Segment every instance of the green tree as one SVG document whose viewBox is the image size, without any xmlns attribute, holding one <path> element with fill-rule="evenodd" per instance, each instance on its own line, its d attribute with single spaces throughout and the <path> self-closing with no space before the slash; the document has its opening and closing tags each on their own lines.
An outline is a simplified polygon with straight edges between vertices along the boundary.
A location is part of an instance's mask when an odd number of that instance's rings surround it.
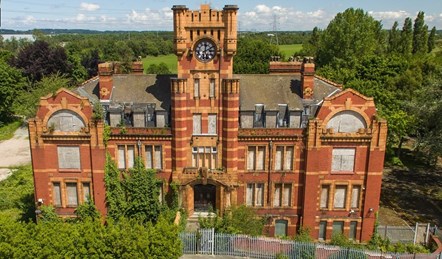
<svg viewBox="0 0 442 259">
<path fill-rule="evenodd" d="M 159 63 L 161 64 L 153 64 L 149 65 L 149 66 L 146 70 L 146 74 L 160 74 L 158 75 L 165 74 L 171 74 L 170 70 L 164 62 Z"/>
<path fill-rule="evenodd" d="M 412 53 L 415 54 L 423 54 L 428 52 L 428 27 L 425 23 L 424 18 L 424 12 L 420 11 L 417 16 L 414 22 L 413 35 L 413 46 Z"/>
<path fill-rule="evenodd" d="M 401 53 L 405 55 L 408 55 L 412 53 L 413 45 L 413 38 L 412 19 L 408 17 L 404 20 L 404 24 L 401 33 Z"/>
<path fill-rule="evenodd" d="M 106 197 L 107 213 L 107 217 L 112 219 L 117 220 L 124 216 L 127 206 L 125 194 L 121 181 L 121 177 L 120 172 L 115 162 L 109 154 L 106 155 L 105 173 L 105 177 Z"/>
<path fill-rule="evenodd" d="M 435 47 L 436 28 L 436 27 L 433 26 L 433 27 L 428 37 L 428 52 L 430 53 Z"/>
<path fill-rule="evenodd" d="M 79 205 L 75 211 L 76 216 L 77 214 L 77 219 L 81 221 L 93 220 L 97 220 L 100 219 L 100 214 L 90 197 L 88 197 L 86 202 L 83 203 Z"/>
<path fill-rule="evenodd" d="M 387 49 L 389 53 L 397 53 L 400 51 L 401 41 L 401 37 L 399 29 L 398 31 L 398 26 L 399 26 L 397 21 L 395 21 L 390 31 L 389 32 L 388 41 L 388 45 Z"/>
<path fill-rule="evenodd" d="M 310 36 L 309 40 L 303 44 L 303 50 L 302 50 L 306 55 L 313 56 L 317 57 L 317 50 L 319 49 L 320 43 L 321 31 L 318 27 L 314 27 Z"/>
<path fill-rule="evenodd" d="M 238 41 L 238 47 L 237 54 L 234 58 L 234 68 L 233 66 L 234 73 L 241 74 L 264 74 L 268 73 L 269 69 L 269 61 L 272 56 L 283 56 L 276 45 L 272 45 L 266 41 L 253 39 L 246 37 L 242 38 Z"/>
<path fill-rule="evenodd" d="M 5 61 L 0 60 L 0 114 L 0 122 L 5 122 L 10 120 L 13 114 L 13 104 L 17 99 L 20 93 L 24 89 L 25 85 L 25 78 L 22 76 L 20 71 L 14 68 L 9 66 Z"/>
</svg>

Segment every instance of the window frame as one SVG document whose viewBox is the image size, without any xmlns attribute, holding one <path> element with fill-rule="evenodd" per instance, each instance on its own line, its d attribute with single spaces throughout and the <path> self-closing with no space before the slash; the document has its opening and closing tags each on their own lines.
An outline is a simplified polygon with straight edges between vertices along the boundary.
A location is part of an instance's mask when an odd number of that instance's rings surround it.
<svg viewBox="0 0 442 259">
<path fill-rule="evenodd" d="M 327 221 L 323 221 L 325 220 L 321 221 L 320 221 L 318 225 L 319 227 L 318 236 L 318 240 L 321 241 L 326 241 L 327 233 Z"/>
<path fill-rule="evenodd" d="M 355 184 L 351 186 L 350 201 L 350 208 L 353 209 L 359 210 L 359 209 L 361 205 L 361 199 L 362 189 L 363 189 L 361 185 Z M 354 201 L 354 190 L 358 190 L 357 193 L 356 201 Z M 352 206 L 354 205 L 354 202 L 356 202 L 356 206 Z"/>
<path fill-rule="evenodd" d="M 200 94 L 201 87 L 201 83 L 199 78 L 194 78 L 194 88 L 193 95 L 194 99 L 200 99 L 201 93 Z"/>
<path fill-rule="evenodd" d="M 265 183 L 261 183 L 257 182 L 259 183 L 247 183 L 246 186 L 246 193 L 245 191 L 246 199 L 246 206 L 253 207 L 264 207 L 265 187 Z M 252 201 L 248 202 L 248 194 L 250 189 L 252 190 L 251 200 Z M 261 187 L 261 194 L 260 196 L 258 191 Z"/>
<path fill-rule="evenodd" d="M 192 149 L 191 159 L 192 163 L 192 167 L 196 168 L 205 167 L 211 170 L 218 168 L 218 148 L 215 146 L 193 146 Z M 205 165 L 205 161 L 208 161 L 209 165 Z M 202 162 L 199 161 L 202 160 Z"/>
<path fill-rule="evenodd" d="M 74 208 L 79 206 L 80 203 L 79 198 L 78 183 L 76 182 L 65 182 L 66 198 L 66 207 Z M 70 203 L 70 199 L 69 186 L 74 187 L 76 187 L 71 190 L 75 190 L 75 205 L 74 203 Z"/>
<path fill-rule="evenodd" d="M 137 154 L 136 152 L 137 152 L 134 144 L 117 144 L 117 166 L 119 170 L 127 170 L 131 168 L 133 168 Z M 120 158 L 121 154 L 120 153 L 120 147 L 124 147 L 124 166 L 123 168 L 120 164 Z M 130 161 L 129 152 L 128 153 L 129 148 L 127 147 L 132 147 L 133 149 L 133 159 L 134 160 Z"/>
<path fill-rule="evenodd" d="M 55 182 L 52 182 L 52 203 L 55 208 L 57 208 L 62 207 L 63 203 L 62 194 L 62 187 L 61 182 L 57 181 L 53 181 Z M 56 188 L 55 188 L 57 184 L 58 188 L 58 193 L 57 195 Z M 58 198 L 58 202 L 57 204 L 57 200 Z"/>
<path fill-rule="evenodd" d="M 266 167 L 267 162 L 266 160 L 267 146 L 265 145 L 251 145 L 247 147 L 247 154 L 246 165 L 247 171 L 264 171 Z M 251 151 L 253 154 L 253 164 L 251 167 L 250 162 L 250 155 Z M 260 150 L 263 150 L 262 157 L 262 162 L 259 162 L 260 158 Z"/>
<path fill-rule="evenodd" d="M 216 99 L 216 82 L 215 78 L 210 78 L 209 81 L 209 98 Z"/>
<path fill-rule="evenodd" d="M 295 150 L 294 146 L 288 145 L 276 145 L 275 150 L 274 161 L 273 166 L 275 171 L 293 171 L 294 165 L 293 167 L 294 155 L 294 150 Z M 282 151 L 279 163 L 279 167 L 277 168 L 276 164 L 277 166 L 278 157 L 277 159 L 279 149 L 282 149 Z M 289 168 L 287 168 L 287 160 L 289 160 L 290 161 Z M 291 149 L 291 155 L 287 154 L 289 153 L 288 149 Z"/>
<path fill-rule="evenodd" d="M 319 201 L 320 207 L 320 209 L 323 210 L 328 210 L 330 209 L 330 205 L 329 203 L 330 199 L 330 195 L 331 185 L 329 184 L 322 184 L 321 187 L 320 198 L 319 196 L 320 202 Z M 323 197 L 322 199 L 323 191 L 326 190 L 325 204 L 323 202 Z"/>
<path fill-rule="evenodd" d="M 192 116 L 192 135 L 202 135 L 202 114 L 200 113 L 194 113 Z M 199 124 L 199 125 L 197 124 L 198 122 Z"/>
<path fill-rule="evenodd" d="M 355 172 L 356 158 L 356 148 L 352 147 L 346 148 L 342 147 L 338 148 L 333 148 L 332 152 L 331 173 L 339 174 L 340 173 L 353 173 Z M 350 169 L 345 167 L 344 163 L 345 163 L 344 159 L 342 158 L 346 156 L 352 156 L 352 159 L 347 161 L 352 161 L 351 167 L 353 167 Z M 339 152 L 343 152 L 344 151 L 352 151 L 352 155 L 344 154 L 334 154 Z M 339 159 L 339 166 L 336 164 L 338 159 Z"/>
<path fill-rule="evenodd" d="M 348 196 L 347 191 L 348 193 L 348 184 L 337 184 L 334 186 L 333 201 L 333 209 L 336 210 L 345 210 L 347 205 L 347 200 Z M 340 198 L 336 195 L 338 195 L 337 190 L 342 188 L 343 190 L 343 194 L 344 196 L 342 200 L 343 205 L 342 206 L 337 206 L 337 201 L 340 201 L 336 198 Z"/>
<path fill-rule="evenodd" d="M 144 147 L 144 159 L 145 167 L 146 169 L 161 170 L 164 168 L 163 165 L 163 149 L 162 145 L 150 144 L 145 144 Z M 159 155 L 160 153 L 159 160 L 159 165 L 157 165 L 157 156 L 156 158 L 157 152 L 157 148 L 159 148 Z M 150 163 L 151 167 L 147 166 L 149 165 L 148 161 L 149 155 L 148 148 L 150 148 L 150 159 L 151 159 Z"/>
<path fill-rule="evenodd" d="M 293 184 L 291 183 L 276 183 L 274 184 L 273 193 L 273 201 L 272 203 L 273 207 L 280 207 L 282 208 L 287 207 L 291 207 L 292 201 L 293 188 Z M 286 201 L 285 197 L 284 199 L 286 190 L 287 189 L 289 190 L 288 195 L 288 201 Z M 279 188 L 279 196 L 278 198 L 276 192 L 278 188 L 278 186 Z M 275 201 L 277 201 L 277 204 L 275 204 Z"/>
<path fill-rule="evenodd" d="M 57 151 L 58 169 L 61 171 L 81 171 L 82 166 L 81 159 L 81 151 L 80 146 L 60 145 L 57 146 Z M 71 167 L 69 166 L 75 162 L 69 161 L 71 162 L 62 162 L 67 159 L 65 157 L 68 152 L 66 154 L 66 150 L 62 152 L 63 149 L 71 149 L 70 151 L 76 150 L 75 155 L 77 159 L 78 156 L 78 160 L 75 167 Z M 68 160 L 72 160 L 72 158 Z"/>
</svg>

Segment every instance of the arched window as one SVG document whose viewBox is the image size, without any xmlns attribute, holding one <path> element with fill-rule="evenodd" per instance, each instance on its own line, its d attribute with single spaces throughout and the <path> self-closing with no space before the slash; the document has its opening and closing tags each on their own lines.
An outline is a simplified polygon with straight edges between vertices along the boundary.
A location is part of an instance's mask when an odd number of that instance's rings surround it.
<svg viewBox="0 0 442 259">
<path fill-rule="evenodd" d="M 338 113 L 331 118 L 326 127 L 327 129 L 331 128 L 337 133 L 347 133 L 356 132 L 361 128 L 366 128 L 366 124 L 365 121 L 361 115 L 353 111 L 347 110 Z"/>
<path fill-rule="evenodd" d="M 275 236 L 287 236 L 287 230 L 288 222 L 287 220 L 279 219 L 275 221 Z"/>
<path fill-rule="evenodd" d="M 85 124 L 82 119 L 79 115 L 69 110 L 61 110 L 56 112 L 52 115 L 48 121 L 47 128 L 52 128 L 55 132 L 59 131 L 64 132 L 76 132 L 81 130 L 81 128 L 85 127 Z"/>
</svg>

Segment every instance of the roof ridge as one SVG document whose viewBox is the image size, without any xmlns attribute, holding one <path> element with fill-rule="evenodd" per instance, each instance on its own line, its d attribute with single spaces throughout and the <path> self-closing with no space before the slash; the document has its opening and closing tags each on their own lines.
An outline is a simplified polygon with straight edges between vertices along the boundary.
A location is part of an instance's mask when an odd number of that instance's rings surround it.
<svg viewBox="0 0 442 259">
<path fill-rule="evenodd" d="M 341 89 L 341 90 L 343 89 L 343 85 L 332 81 L 320 76 L 315 74 L 315 78 L 316 78 L 325 82 L 336 87 Z"/>
</svg>

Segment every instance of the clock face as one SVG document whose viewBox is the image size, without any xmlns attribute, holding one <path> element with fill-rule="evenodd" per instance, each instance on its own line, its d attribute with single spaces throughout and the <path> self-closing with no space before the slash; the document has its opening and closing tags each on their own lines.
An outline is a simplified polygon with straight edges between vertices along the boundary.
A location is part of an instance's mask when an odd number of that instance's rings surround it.
<svg viewBox="0 0 442 259">
<path fill-rule="evenodd" d="M 197 43 L 195 51 L 196 56 L 199 60 L 203 62 L 207 62 L 211 60 L 215 57 L 216 51 L 216 46 L 212 41 L 208 40 L 202 40 Z"/>
</svg>

